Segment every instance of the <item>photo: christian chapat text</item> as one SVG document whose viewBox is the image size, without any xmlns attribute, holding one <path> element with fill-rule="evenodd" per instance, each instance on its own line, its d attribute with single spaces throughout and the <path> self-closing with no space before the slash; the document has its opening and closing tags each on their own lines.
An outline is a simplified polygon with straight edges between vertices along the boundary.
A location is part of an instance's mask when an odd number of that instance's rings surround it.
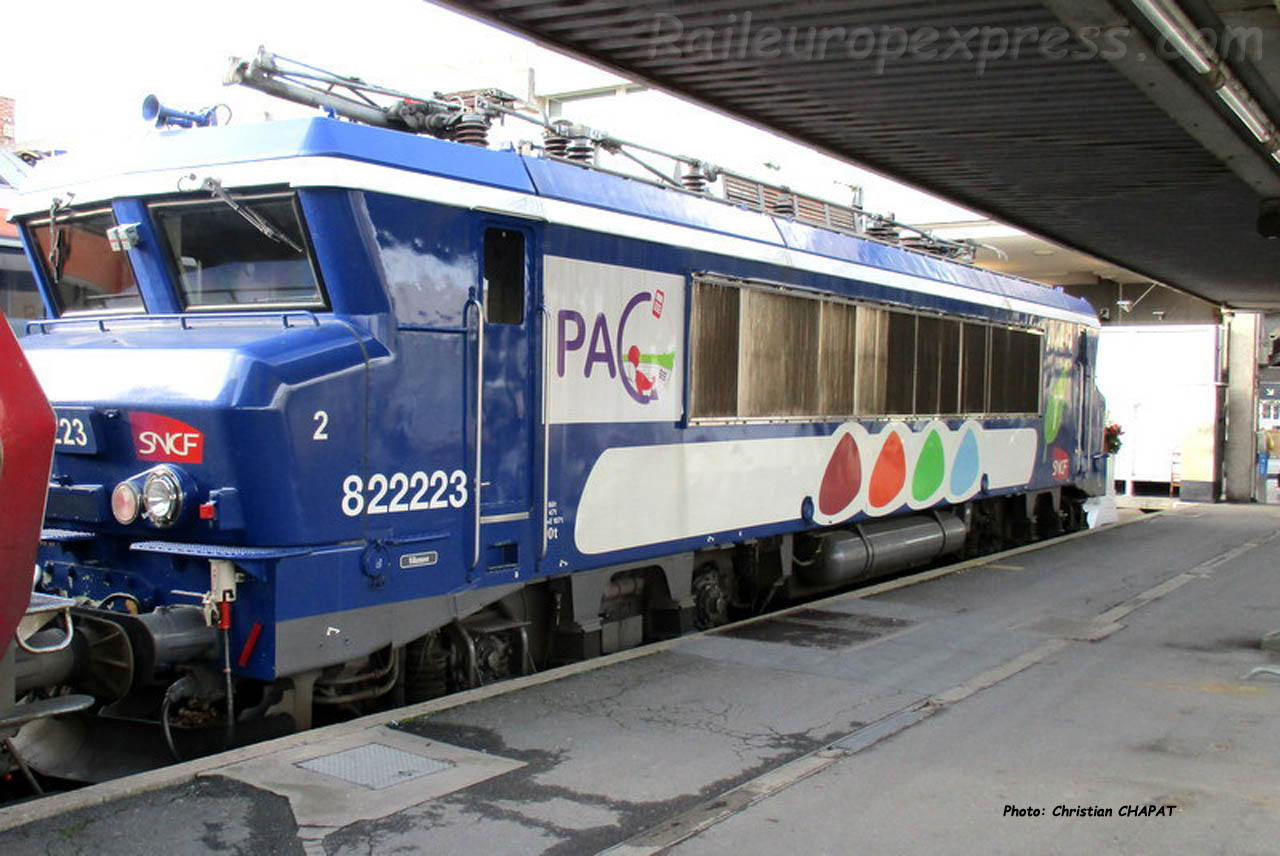
<svg viewBox="0 0 1280 856">
<path fill-rule="evenodd" d="M 1100 806 L 1071 806 L 1060 804 L 1049 810 L 1042 807 L 1020 806 L 1005 804 L 1002 815 L 1004 817 L 1150 817 L 1171 817 L 1179 806 L 1172 804 L 1158 805 L 1152 804 L 1126 804 L 1117 808 Z"/>
</svg>

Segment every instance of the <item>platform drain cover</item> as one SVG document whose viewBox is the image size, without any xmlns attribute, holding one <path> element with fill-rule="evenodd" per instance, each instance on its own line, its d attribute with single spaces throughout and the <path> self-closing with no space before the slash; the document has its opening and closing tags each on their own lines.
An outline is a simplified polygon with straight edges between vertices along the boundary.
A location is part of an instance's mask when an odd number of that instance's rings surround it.
<svg viewBox="0 0 1280 856">
<path fill-rule="evenodd" d="M 450 762 L 436 760 L 376 743 L 372 743 L 297 763 L 298 767 L 330 775 L 373 790 L 379 790 L 439 772 L 454 767 Z"/>
<path fill-rule="evenodd" d="M 765 619 L 714 631 L 720 635 L 749 640 L 834 650 L 877 641 L 913 626 L 914 622 L 898 618 L 809 608 L 786 613 L 781 617 Z"/>
</svg>

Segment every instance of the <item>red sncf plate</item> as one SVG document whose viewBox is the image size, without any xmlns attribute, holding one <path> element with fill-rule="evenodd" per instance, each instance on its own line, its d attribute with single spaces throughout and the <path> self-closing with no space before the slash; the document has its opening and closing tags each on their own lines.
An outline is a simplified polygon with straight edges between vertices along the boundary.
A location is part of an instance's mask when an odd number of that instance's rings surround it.
<svg viewBox="0 0 1280 856">
<path fill-rule="evenodd" d="M 1061 481 L 1065 481 L 1069 476 L 1070 459 L 1066 451 L 1059 447 L 1054 447 L 1052 451 L 1052 477 L 1056 480 Z"/>
<path fill-rule="evenodd" d="M 199 430 L 179 420 L 161 415 L 141 412 L 131 412 L 129 418 L 135 450 L 139 460 L 145 461 L 200 464 L 203 458 L 204 435 Z"/>
</svg>

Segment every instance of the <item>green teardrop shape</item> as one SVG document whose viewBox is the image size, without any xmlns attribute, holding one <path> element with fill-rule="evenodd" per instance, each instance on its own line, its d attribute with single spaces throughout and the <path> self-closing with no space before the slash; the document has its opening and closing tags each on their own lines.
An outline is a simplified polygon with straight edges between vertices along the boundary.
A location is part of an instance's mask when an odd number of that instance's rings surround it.
<svg viewBox="0 0 1280 856">
<path fill-rule="evenodd" d="M 1059 376 L 1052 389 L 1050 399 L 1046 407 L 1044 433 L 1046 445 L 1055 441 L 1060 430 L 1068 396 L 1068 374 L 1065 370 Z"/>
<path fill-rule="evenodd" d="M 912 482 L 912 496 L 917 501 L 922 501 L 933 495 L 942 484 L 945 468 L 945 457 L 942 442 L 937 430 L 933 430 L 927 437 L 917 460 Z"/>
</svg>

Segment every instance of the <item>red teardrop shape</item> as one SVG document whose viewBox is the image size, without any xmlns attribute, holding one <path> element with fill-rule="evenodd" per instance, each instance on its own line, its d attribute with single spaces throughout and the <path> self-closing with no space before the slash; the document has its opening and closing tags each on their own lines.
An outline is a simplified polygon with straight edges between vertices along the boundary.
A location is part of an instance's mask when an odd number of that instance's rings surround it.
<svg viewBox="0 0 1280 856">
<path fill-rule="evenodd" d="M 861 487 L 862 478 L 860 456 L 852 435 L 846 434 L 840 441 L 832 454 L 825 471 L 820 487 L 818 498 L 818 509 L 824 515 L 831 516 L 843 510 L 853 501 Z"/>
<path fill-rule="evenodd" d="M 885 441 L 872 473 L 869 491 L 869 499 L 872 506 L 883 507 L 893 500 L 900 492 L 905 481 L 906 471 L 905 453 L 901 438 L 896 432 L 890 432 Z"/>
</svg>

